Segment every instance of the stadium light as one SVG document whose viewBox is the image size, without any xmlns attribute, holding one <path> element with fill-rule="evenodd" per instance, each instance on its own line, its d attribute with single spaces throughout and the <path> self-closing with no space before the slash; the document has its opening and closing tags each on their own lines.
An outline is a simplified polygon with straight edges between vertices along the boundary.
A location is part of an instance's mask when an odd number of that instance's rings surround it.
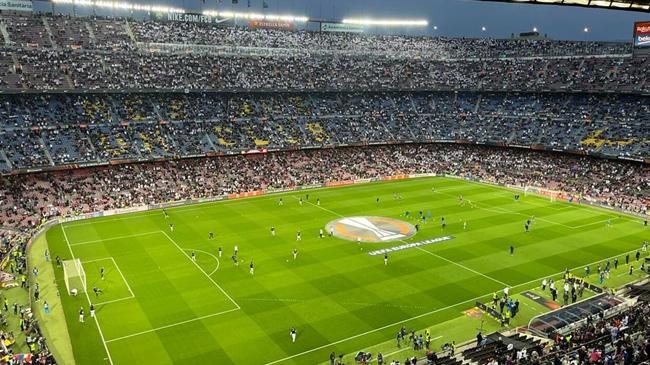
<svg viewBox="0 0 650 365">
<path fill-rule="evenodd" d="M 538 28 L 537 27 L 533 27 L 533 32 L 537 32 L 538 30 Z"/>
<path fill-rule="evenodd" d="M 274 20 L 278 21 L 299 22 L 307 22 L 309 19 L 303 16 L 283 15 L 275 14 L 266 14 L 247 12 L 218 11 L 211 10 L 207 10 L 202 12 L 203 15 L 216 17 L 229 18 L 241 19 L 264 20 Z"/>
<path fill-rule="evenodd" d="M 185 13 L 184 9 L 165 6 L 136 4 L 127 2 L 115 1 L 91 0 L 51 0 L 56 4 L 68 4 L 78 6 L 92 6 L 100 8 L 118 9 L 135 11 L 158 12 L 167 13 L 165 12 Z"/>
<path fill-rule="evenodd" d="M 484 26 L 482 26 L 481 29 L 481 31 L 485 31 L 488 29 Z"/>
<path fill-rule="evenodd" d="M 156 5 L 147 5 L 118 1 L 92 0 L 51 0 L 56 4 L 68 4 L 78 6 L 92 6 L 100 8 L 118 9 L 140 11 L 166 13 L 186 13 L 185 9 Z M 307 22 L 308 18 L 304 16 L 283 15 L 275 14 L 265 14 L 249 12 L 215 11 L 208 10 L 203 12 L 204 15 L 226 18 L 233 18 L 259 20 L 270 20 L 294 22 Z"/>
<path fill-rule="evenodd" d="M 437 30 L 438 28 L 438 27 L 434 25 L 433 28 L 433 30 Z"/>
<path fill-rule="evenodd" d="M 570 5 L 586 6 L 594 8 L 608 8 L 613 9 L 638 10 L 650 10 L 650 5 L 645 3 L 645 1 L 615 0 L 510 0 L 514 2 L 526 3 L 547 4 Z"/>
<path fill-rule="evenodd" d="M 589 28 L 588 27 L 584 27 L 583 32 L 585 32 L 585 33 L 589 32 Z"/>
<path fill-rule="evenodd" d="M 394 26 L 413 27 L 417 27 L 428 26 L 428 22 L 427 20 L 389 19 L 380 19 L 358 18 L 347 18 L 342 20 L 343 25 L 344 24 L 365 25 L 370 26 Z"/>
</svg>

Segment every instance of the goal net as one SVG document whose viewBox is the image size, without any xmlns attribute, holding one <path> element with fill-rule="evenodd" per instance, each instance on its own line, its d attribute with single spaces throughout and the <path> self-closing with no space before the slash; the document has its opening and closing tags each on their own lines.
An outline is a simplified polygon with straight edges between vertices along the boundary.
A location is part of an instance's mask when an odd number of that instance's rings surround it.
<svg viewBox="0 0 650 365">
<path fill-rule="evenodd" d="M 74 259 L 70 260 L 64 260 L 63 263 L 64 279 L 66 286 L 67 292 L 71 295 L 75 295 L 78 293 L 84 293 L 86 290 L 86 276 L 81 263 L 80 259 Z"/>
</svg>

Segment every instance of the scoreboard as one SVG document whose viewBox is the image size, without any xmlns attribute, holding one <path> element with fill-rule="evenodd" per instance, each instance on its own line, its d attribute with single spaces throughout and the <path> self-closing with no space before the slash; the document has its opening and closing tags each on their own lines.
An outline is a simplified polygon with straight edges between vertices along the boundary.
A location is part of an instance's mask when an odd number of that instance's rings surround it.
<svg viewBox="0 0 650 365">
<path fill-rule="evenodd" d="M 646 53 L 650 52 L 650 21 L 644 21 L 640 22 L 634 22 L 633 39 L 633 43 L 635 52 L 640 51 L 640 53 Z"/>
<path fill-rule="evenodd" d="M 635 22 L 633 32 L 633 53 L 636 55 L 646 55 L 650 54 L 650 21 L 643 21 L 639 22 Z"/>
</svg>

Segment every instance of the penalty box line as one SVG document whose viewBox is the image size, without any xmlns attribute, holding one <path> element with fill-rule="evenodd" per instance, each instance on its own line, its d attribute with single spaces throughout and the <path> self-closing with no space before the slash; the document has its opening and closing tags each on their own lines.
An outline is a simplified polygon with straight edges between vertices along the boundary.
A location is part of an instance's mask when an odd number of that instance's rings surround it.
<svg viewBox="0 0 650 365">
<path fill-rule="evenodd" d="M 98 316 L 94 316 L 94 321 L 96 325 L 103 346 L 106 352 L 107 358 L 110 365 L 114 365 L 111 354 L 108 347 L 105 337 L 98 319 Z M 61 230 L 63 234 L 66 243 L 72 259 L 76 259 L 71 245 L 69 239 L 65 230 L 65 226 L 61 224 Z M 84 293 L 87 300 L 88 306 L 92 305 L 92 302 L 86 290 Z"/>
<path fill-rule="evenodd" d="M 178 326 L 225 314 L 236 311 L 241 309 L 240 305 L 234 301 L 234 299 L 217 283 L 195 262 L 191 258 L 165 231 L 156 231 L 163 235 L 191 262 L 220 290 L 222 294 L 228 298 L 236 307 L 227 310 L 181 321 L 139 332 L 126 335 L 103 341 L 106 344 L 131 338 L 161 330 Z M 101 303 L 101 304 L 105 304 L 125 300 L 132 298 L 122 298 L 119 299 Z M 87 261 L 88 262 L 106 260 L 110 259 L 116 261 L 111 257 L 110 257 Z M 127 283 L 120 271 L 120 274 L 124 280 L 128 287 L 130 292 L 133 293 Z M 115 263 L 117 269 L 119 269 Z"/>
<path fill-rule="evenodd" d="M 212 255 L 218 262 L 216 269 L 209 274 L 206 272 L 195 262 L 191 258 L 184 249 L 179 246 L 167 233 L 161 230 L 156 231 L 153 231 L 120 236 L 97 240 L 85 241 L 72 244 L 68 241 L 68 245 L 72 248 L 72 246 L 76 246 L 88 244 L 99 243 L 106 241 L 125 239 L 129 238 L 155 234 L 162 234 L 180 250 L 186 258 L 188 258 L 221 292 L 238 309 L 240 309 L 239 304 L 217 283 L 210 277 L 215 273 L 219 266 L 219 259 Z M 130 286 L 113 258 L 109 256 L 106 260 L 111 259 L 126 284 L 128 289 L 132 296 L 135 296 Z M 63 230 L 64 225 L 61 226 Z M 98 260 L 104 260 L 103 258 Z M 90 260 L 85 262 L 91 262 Z M 208 253 L 203 251 L 201 252 Z"/>
<path fill-rule="evenodd" d="M 75 243 L 71 243 L 70 246 L 76 246 L 89 244 L 100 243 L 107 241 L 119 240 L 128 238 L 144 236 L 147 235 L 157 234 L 161 231 L 157 230 L 159 231 L 153 231 L 133 234 L 120 236 L 112 237 L 101 239 L 86 241 L 79 242 Z"/>
<path fill-rule="evenodd" d="M 203 273 L 208 280 L 216 287 L 217 287 L 222 294 L 237 308 L 234 309 L 241 309 L 240 305 L 211 277 L 205 270 L 194 261 L 180 245 L 171 237 L 167 233 L 163 231 L 158 231 L 161 233 L 190 261 L 199 271 Z"/>
<path fill-rule="evenodd" d="M 574 230 L 605 223 L 611 220 L 632 220 L 634 219 L 625 214 L 619 214 L 616 216 L 610 216 L 610 218 L 597 221 L 585 224 L 577 225 L 569 225 L 565 224 L 541 217 L 537 217 L 536 219 L 553 225 L 557 225 L 569 229 Z M 552 209 L 559 211 L 569 208 L 590 208 L 594 210 L 603 210 L 609 214 L 617 213 L 615 211 L 596 206 L 587 206 L 582 204 L 574 205 L 567 203 L 563 206 L 559 208 L 552 207 L 526 201 L 524 204 L 530 204 L 545 209 Z M 530 216 L 527 214 L 500 207 L 491 207 L 493 208 L 484 207 L 482 202 L 476 201 L 474 202 L 479 209 L 492 212 L 517 215 L 528 217 Z M 495 189 L 500 189 L 500 187 L 496 187 L 489 184 L 473 181 L 470 182 L 473 183 Z M 442 192 L 442 189 L 433 191 L 438 194 L 452 197 L 453 195 Z M 543 199 L 543 196 L 536 194 L 532 194 L 533 197 Z"/>
<path fill-rule="evenodd" d="M 112 261 L 119 274 L 126 286 L 128 291 L 129 291 L 130 295 L 129 297 L 123 297 L 118 299 L 100 302 L 93 303 L 97 305 L 102 305 L 111 303 L 131 299 L 136 297 L 131 287 L 125 277 L 123 273 L 112 256 L 109 257 L 101 258 L 92 260 L 82 261 L 82 264 L 85 263 L 104 261 L 108 261 L 108 260 Z"/>
</svg>

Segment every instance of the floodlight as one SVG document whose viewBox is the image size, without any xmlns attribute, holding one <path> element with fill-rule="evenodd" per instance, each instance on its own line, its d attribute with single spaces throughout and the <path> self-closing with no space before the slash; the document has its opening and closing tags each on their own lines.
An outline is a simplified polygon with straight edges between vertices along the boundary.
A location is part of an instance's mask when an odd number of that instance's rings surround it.
<svg viewBox="0 0 650 365">
<path fill-rule="evenodd" d="M 96 0 L 97 1 L 89 0 L 52 0 L 53 3 L 62 4 L 69 4 L 77 6 L 92 6 L 102 8 L 118 9 L 153 12 L 164 12 L 185 13 L 184 9 L 170 7 L 166 6 L 137 4 L 125 2 Z"/>
<path fill-rule="evenodd" d="M 342 24 L 347 24 L 363 25 L 372 26 L 400 26 L 409 27 L 428 26 L 428 20 L 419 20 L 397 19 L 381 19 L 359 18 L 347 18 L 342 20 Z"/>
<path fill-rule="evenodd" d="M 226 18 L 244 19 L 265 20 L 276 20 L 292 22 L 306 22 L 309 20 L 307 17 L 301 16 L 270 14 L 252 13 L 244 12 L 221 11 L 209 10 L 204 10 L 202 13 L 203 15 Z"/>
</svg>

